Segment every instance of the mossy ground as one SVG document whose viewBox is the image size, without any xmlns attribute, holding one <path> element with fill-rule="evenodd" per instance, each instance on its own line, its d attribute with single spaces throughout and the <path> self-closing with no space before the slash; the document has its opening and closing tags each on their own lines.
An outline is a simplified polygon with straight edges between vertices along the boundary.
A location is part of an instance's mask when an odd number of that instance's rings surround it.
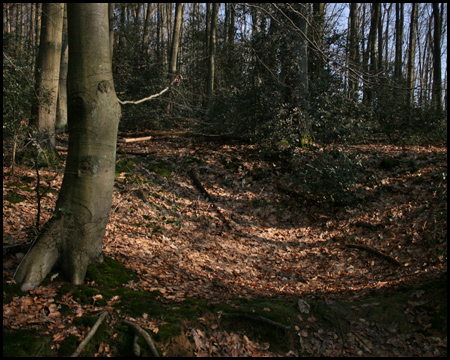
<svg viewBox="0 0 450 360">
<path fill-rule="evenodd" d="M 163 320 L 164 324 L 160 326 L 157 334 L 149 331 L 160 352 L 168 356 L 193 356 L 195 349 L 193 339 L 188 334 L 192 328 L 199 329 L 207 334 L 213 330 L 245 334 L 250 340 L 270 344 L 270 352 L 283 355 L 293 349 L 304 355 L 312 355 L 300 348 L 297 329 L 305 329 L 345 334 L 352 326 L 362 319 L 368 324 L 376 322 L 378 327 L 391 329 L 395 323 L 395 331 L 410 334 L 420 331 L 428 336 L 441 336 L 447 332 L 447 300 L 446 277 L 426 283 L 416 288 L 403 288 L 391 293 L 356 302 L 342 302 L 308 301 L 311 307 L 311 315 L 302 315 L 297 308 L 295 299 L 262 299 L 258 300 L 240 299 L 227 303 L 219 303 L 201 299 L 187 299 L 180 303 L 170 303 L 158 292 L 139 291 L 122 285 L 139 281 L 137 276 L 116 260 L 105 258 L 105 262 L 92 264 L 88 270 L 86 285 L 74 286 L 62 281 L 58 283 L 46 281 L 42 286 L 56 286 L 58 290 L 55 302 L 59 302 L 63 296 L 71 292 L 74 300 L 81 305 L 92 305 L 94 296 L 99 294 L 103 296 L 94 303 L 98 307 L 107 306 L 108 301 L 115 296 L 120 296 L 120 302 L 115 303 L 109 310 L 117 319 L 124 316 L 137 318 L 147 313 L 149 319 Z M 56 348 L 50 332 L 33 330 L 13 330 L 3 328 L 3 356 L 68 356 L 75 351 L 79 343 L 77 336 L 69 336 Z M 104 321 L 83 352 L 81 356 L 95 356 L 102 344 L 109 344 L 109 356 L 130 356 L 133 337 L 132 329 L 117 321 L 113 327 L 109 321 Z M 405 315 L 405 307 L 417 300 L 414 312 L 426 311 L 430 319 L 430 326 L 425 330 L 421 330 L 420 317 Z M 91 328 L 97 320 L 97 313 L 86 313 L 81 317 L 73 319 L 73 327 Z M 11 300 L 13 296 L 23 296 L 17 285 L 4 284 L 4 304 Z M 140 338 L 141 356 L 150 355 L 144 341 Z M 62 316 L 73 310 L 63 305 L 60 310 Z M 274 326 L 260 319 L 272 320 L 282 326 Z M 252 315 L 239 317 L 239 313 Z"/>
</svg>

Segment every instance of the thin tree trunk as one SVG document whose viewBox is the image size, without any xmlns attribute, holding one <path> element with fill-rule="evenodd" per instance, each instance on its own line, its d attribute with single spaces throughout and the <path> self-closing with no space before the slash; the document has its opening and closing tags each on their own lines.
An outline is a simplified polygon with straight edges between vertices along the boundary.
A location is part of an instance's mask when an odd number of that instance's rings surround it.
<svg viewBox="0 0 450 360">
<path fill-rule="evenodd" d="M 68 61 L 68 44 L 67 21 L 67 4 L 64 4 L 64 18 L 63 25 L 62 46 L 61 51 L 60 72 L 58 94 L 57 109 L 55 129 L 64 129 L 67 124 L 67 83 Z"/>
<path fill-rule="evenodd" d="M 52 149 L 54 149 L 55 143 L 55 129 L 56 113 L 59 79 L 61 55 L 62 30 L 63 26 L 64 3 L 43 3 L 42 9 L 41 35 L 38 59 L 36 68 L 37 92 L 39 96 L 39 103 L 33 107 L 32 112 L 33 116 L 31 122 L 37 129 L 47 131 L 46 138 L 41 142 L 41 146 Z"/>
<path fill-rule="evenodd" d="M 396 3 L 396 14 L 395 35 L 396 33 L 395 42 L 396 40 L 395 47 L 395 57 L 394 74 L 394 78 L 398 81 L 400 81 L 402 77 L 402 57 L 403 35 L 404 9 L 404 3 Z"/>
<path fill-rule="evenodd" d="M 435 107 L 437 111 L 442 111 L 442 84 L 441 75 L 442 77 L 441 68 L 441 17 L 439 11 L 439 3 L 432 3 L 433 8 L 434 30 L 434 38 L 433 61 L 433 90 L 432 99 Z"/>
<path fill-rule="evenodd" d="M 172 49 L 171 53 L 170 72 L 171 74 L 175 74 L 177 69 L 177 58 L 181 28 L 182 18 L 182 11 L 183 7 L 181 3 L 176 3 L 176 13 L 175 24 L 173 34 Z"/>
<path fill-rule="evenodd" d="M 209 58 L 208 78 L 207 85 L 207 92 L 208 102 L 207 109 L 209 110 L 212 108 L 213 102 L 214 78 L 215 68 L 216 39 L 217 35 L 217 23 L 218 17 L 219 3 L 213 3 L 211 23 L 210 45 Z"/>
<path fill-rule="evenodd" d="M 358 12 L 359 8 L 358 3 L 350 3 L 350 43 L 349 47 L 350 53 L 349 57 L 350 61 L 349 68 L 356 71 L 349 71 L 349 94 L 351 99 L 357 99 L 358 82 L 357 74 L 359 69 L 359 48 L 358 35 L 359 31 L 358 16 Z"/>
</svg>

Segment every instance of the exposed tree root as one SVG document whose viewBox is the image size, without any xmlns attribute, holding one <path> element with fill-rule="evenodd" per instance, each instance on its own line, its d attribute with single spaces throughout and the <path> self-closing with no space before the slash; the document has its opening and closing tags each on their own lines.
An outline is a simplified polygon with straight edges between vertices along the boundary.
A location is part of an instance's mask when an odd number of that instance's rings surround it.
<svg viewBox="0 0 450 360">
<path fill-rule="evenodd" d="M 123 323 L 131 327 L 135 333 L 135 339 L 133 342 L 133 352 L 138 353 L 136 352 L 140 352 L 139 346 L 137 344 L 137 340 L 136 336 L 141 335 L 149 347 L 152 356 L 156 357 L 160 356 L 158 352 L 152 339 L 148 333 L 138 325 L 130 321 L 126 320 L 122 320 Z M 137 355 L 135 354 L 135 356 L 139 356 Z"/>
<path fill-rule="evenodd" d="M 104 311 L 100 314 L 99 318 L 89 332 L 82 341 L 75 352 L 70 356 L 73 357 L 78 357 L 86 346 L 87 344 L 96 332 L 101 323 L 108 314 L 108 311 Z"/>
<path fill-rule="evenodd" d="M 292 328 L 289 326 L 287 326 L 271 320 L 267 318 L 258 315 L 254 315 L 245 313 L 223 313 L 220 315 L 224 316 L 237 317 L 243 317 L 248 318 L 254 320 L 261 321 L 270 325 L 281 328 L 285 330 L 289 330 Z"/>
<path fill-rule="evenodd" d="M 382 253 L 377 250 L 366 245 L 358 244 L 346 244 L 345 246 L 349 248 L 355 248 L 369 252 L 385 259 L 393 264 L 397 266 L 401 266 L 401 264 L 396 260 L 390 256 Z"/>
</svg>

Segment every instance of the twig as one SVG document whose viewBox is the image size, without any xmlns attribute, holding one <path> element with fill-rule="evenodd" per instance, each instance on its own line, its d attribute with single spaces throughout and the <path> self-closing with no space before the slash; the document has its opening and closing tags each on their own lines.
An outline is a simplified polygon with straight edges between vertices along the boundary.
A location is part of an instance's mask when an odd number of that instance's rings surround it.
<svg viewBox="0 0 450 360">
<path fill-rule="evenodd" d="M 131 327 L 135 333 L 136 334 L 142 336 L 146 342 L 150 349 L 151 355 L 155 357 L 159 357 L 160 356 L 158 352 L 152 339 L 148 333 L 138 325 L 130 321 L 126 320 L 122 320 L 123 323 Z"/>
<path fill-rule="evenodd" d="M 245 313 L 222 313 L 222 316 L 242 317 L 246 317 L 251 319 L 254 320 L 258 320 L 269 324 L 283 329 L 288 331 L 291 327 L 279 323 L 258 315 L 254 315 Z"/>
<path fill-rule="evenodd" d="M 70 356 L 72 357 L 78 357 L 92 337 L 93 337 L 101 323 L 108 314 L 108 311 L 104 311 L 100 314 L 99 318 L 89 332 L 82 341 L 75 352 Z"/>
<path fill-rule="evenodd" d="M 358 244 L 345 244 L 346 247 L 351 248 L 355 248 L 369 252 L 385 259 L 397 266 L 401 266 L 401 264 L 396 260 L 390 256 L 382 253 L 377 250 L 366 245 Z"/>
</svg>

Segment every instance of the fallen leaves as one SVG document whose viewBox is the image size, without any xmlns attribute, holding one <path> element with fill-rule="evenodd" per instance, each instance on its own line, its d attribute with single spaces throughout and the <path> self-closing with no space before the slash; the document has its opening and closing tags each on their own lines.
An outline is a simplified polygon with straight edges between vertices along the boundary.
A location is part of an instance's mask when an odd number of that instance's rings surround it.
<svg viewBox="0 0 450 360">
<path fill-rule="evenodd" d="M 360 186 L 364 191 L 359 204 L 342 208 L 334 207 L 328 203 L 309 205 L 278 191 L 284 180 L 280 164 L 262 162 L 252 146 L 237 145 L 197 147 L 185 139 L 174 144 L 167 140 L 152 140 L 144 150 L 160 161 L 173 165 L 173 178 L 164 178 L 147 169 L 145 160 L 135 165 L 134 172 L 139 175 L 140 183 L 122 183 L 115 188 L 109 223 L 106 230 L 103 247 L 105 254 L 120 261 L 139 275 L 141 281 L 124 285 L 132 289 L 158 290 L 167 300 L 178 302 L 190 297 L 226 302 L 234 298 L 280 297 L 342 299 L 350 300 L 364 298 L 373 291 L 425 279 L 446 270 L 447 205 L 446 196 L 446 149 L 434 147 L 399 147 L 375 145 L 348 146 L 343 150 L 361 153 L 368 181 Z M 68 293 L 62 300 L 74 313 L 62 317 L 51 290 L 38 289 L 4 304 L 4 327 L 16 329 L 26 326 L 55 331 L 54 341 L 60 342 L 71 332 L 82 338 L 86 332 L 69 326 L 73 318 L 98 310 L 95 303 L 102 295 L 94 295 L 91 307 L 80 307 Z M 3 191 L 4 199 L 15 193 L 26 198 L 21 203 L 3 201 L 4 246 L 28 241 L 35 222 L 36 212 L 34 194 L 21 183 L 21 178 L 30 179 L 32 189 L 36 174 L 18 166 L 13 177 L 4 168 Z M 214 328 L 209 335 L 195 328 L 191 332 L 197 347 L 197 355 L 267 355 L 266 345 L 254 343 L 241 334 L 221 332 Z M 335 334 L 311 333 L 306 329 L 300 329 L 299 340 L 305 350 L 322 355 L 335 355 L 343 347 L 336 345 Z M 373 347 L 361 333 L 355 330 L 346 335 L 345 353 L 358 355 L 348 349 L 354 345 L 362 354 L 373 353 Z M 349 241 L 376 249 L 402 264 L 398 269 L 384 259 L 363 251 L 344 248 Z M 192 183 L 186 169 L 196 168 L 197 179 L 214 200 L 214 204 L 205 200 Z M 48 193 L 42 200 L 43 211 L 41 217 L 43 221 L 50 217 L 56 198 Z M 399 165 L 392 170 L 380 169 L 378 157 L 387 154 L 399 160 Z M 386 337 L 394 347 L 412 347 L 399 337 Z M 158 331 L 158 324 L 144 318 L 138 323 L 141 327 Z M 52 189 L 58 190 L 62 179 L 62 172 L 50 184 Z M 430 345 L 428 352 L 433 357 L 437 348 Z M 362 330 L 372 324 L 357 324 Z M 420 317 L 424 325 L 428 324 L 427 319 Z M 130 149 L 138 145 L 122 145 Z M 410 304 L 412 313 L 417 304 Z M 111 303 L 121 300 L 113 297 Z"/>
<path fill-rule="evenodd" d="M 197 349 L 195 353 L 197 357 L 226 356 L 238 357 L 241 356 L 273 356 L 276 355 L 267 351 L 270 347 L 269 343 L 260 344 L 257 342 L 250 341 L 246 335 L 238 334 L 233 332 L 229 333 L 225 332 L 213 332 L 209 337 L 199 329 L 191 329 L 190 334 L 193 338 Z"/>
</svg>

